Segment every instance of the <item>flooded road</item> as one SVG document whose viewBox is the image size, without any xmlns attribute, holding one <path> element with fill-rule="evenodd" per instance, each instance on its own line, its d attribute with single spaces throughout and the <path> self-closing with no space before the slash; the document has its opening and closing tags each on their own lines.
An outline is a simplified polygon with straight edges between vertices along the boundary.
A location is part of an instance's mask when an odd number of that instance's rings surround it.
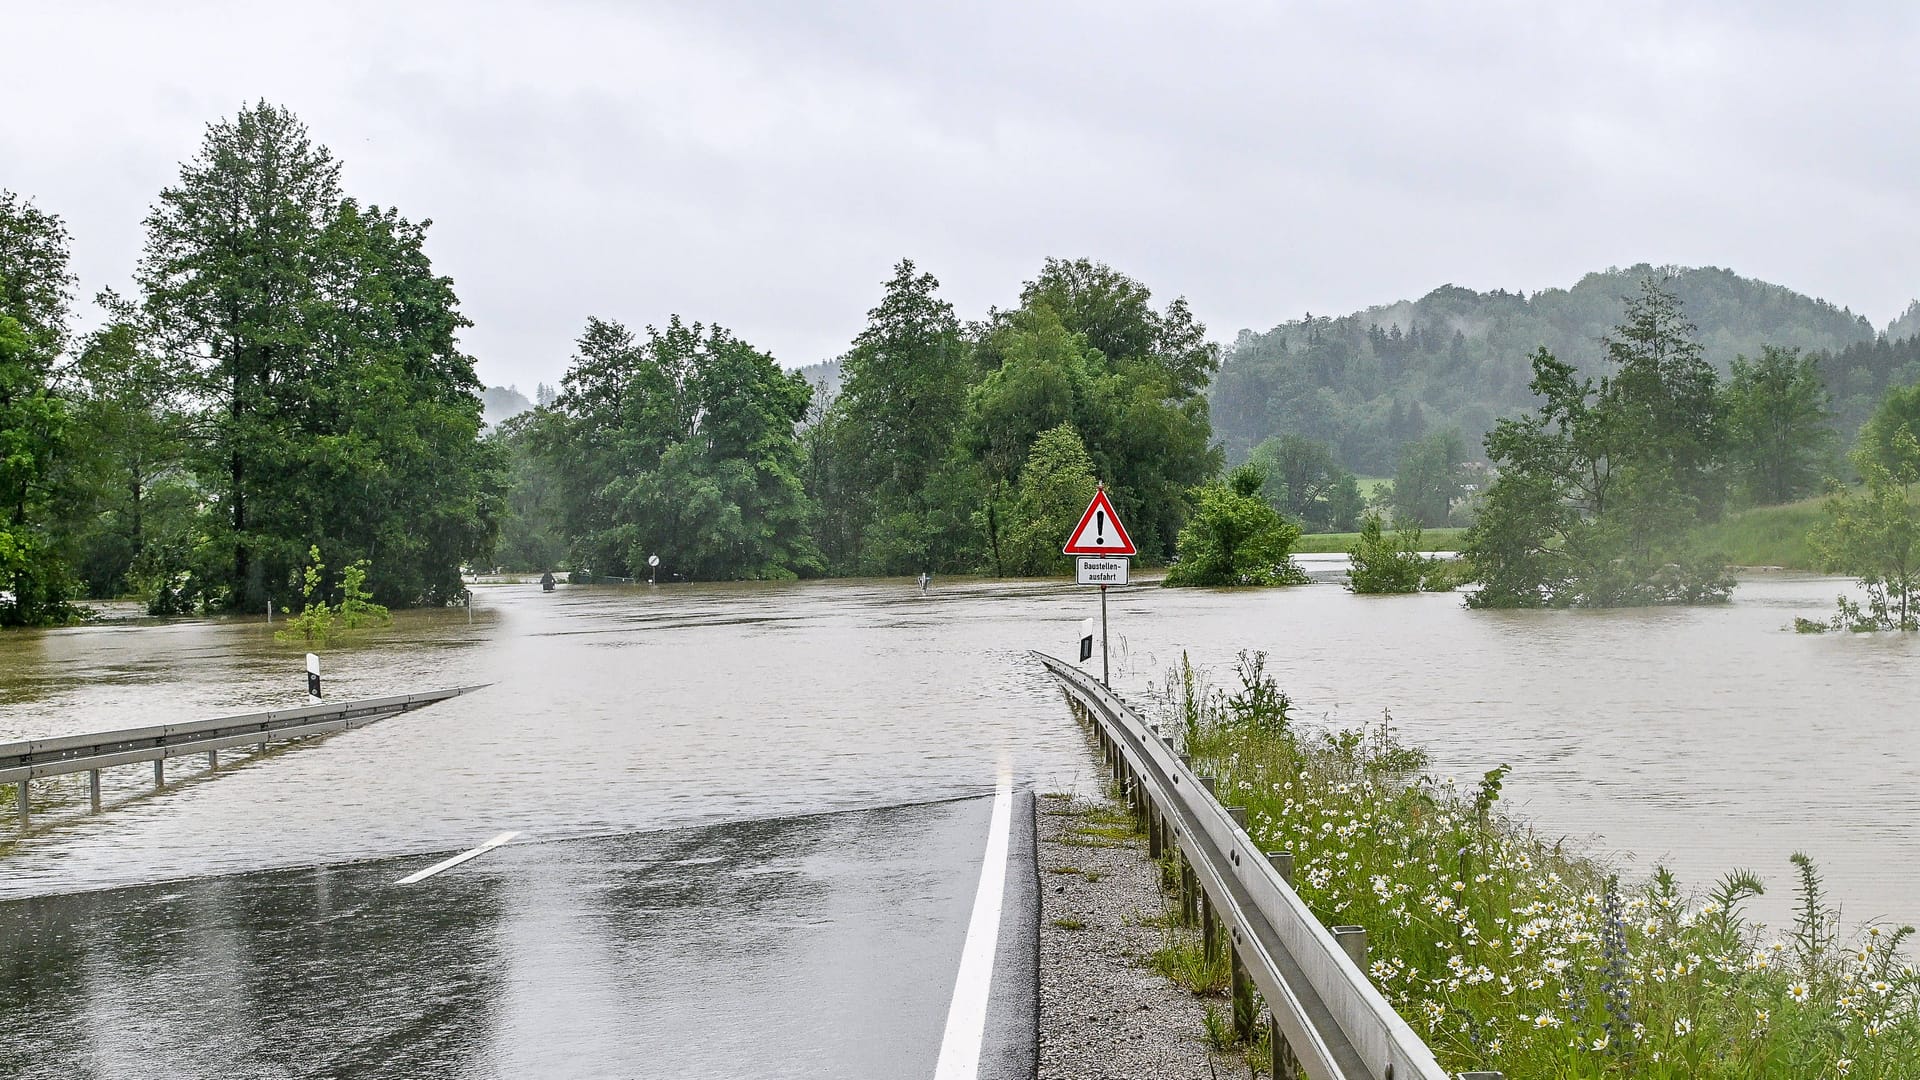
<svg viewBox="0 0 1920 1080">
<path fill-rule="evenodd" d="M 0 1077 L 372 1077 L 841 1077 L 880 1080 L 933 1074 L 956 960 L 962 949 L 989 800 L 973 800 L 600 839 L 512 845 L 415 884 L 396 883 L 424 860 L 388 860 L 207 878 L 0 903 Z"/>
<path fill-rule="evenodd" d="M 110 813 L 87 818 L 78 782 L 0 865 L 0 928 L 13 937 L 4 964 L 64 971 L 36 1005 L 49 1032 L 103 1018 L 190 1042 L 201 1029 L 139 1008 L 174 949 L 235 990 L 220 1002 L 270 994 L 250 956 L 285 948 L 240 915 L 275 919 L 269 897 L 299 897 L 286 926 L 336 927 L 318 913 L 359 904 L 407 858 L 466 849 L 506 829 L 517 842 L 444 877 L 460 901 L 423 932 L 451 1001 L 487 1000 L 478 1032 L 442 1031 L 435 1013 L 370 1023 L 370 1045 L 440 1045 L 484 1074 L 515 1074 L 529 1049 L 501 1035 L 519 1022 L 553 1030 L 643 1001 L 687 1000 L 764 1027 L 795 993 L 802 1024 L 818 994 L 804 980 L 713 999 L 714 986 L 762 986 L 759 952 L 699 951 L 701 927 L 767 918 L 783 968 L 819 972 L 862 950 L 859 917 L 808 923 L 808 905 L 861 894 L 867 872 L 905 882 L 897 914 L 927 948 L 956 954 L 979 856 L 978 822 L 922 815 L 891 819 L 892 839 L 825 867 L 783 907 L 658 854 L 717 824 L 739 831 L 745 877 L 792 854 L 785 821 L 797 816 L 983 795 L 1003 761 L 1040 792 L 1096 782 L 1079 734 L 1027 649 L 1068 652 L 1095 595 L 1066 584 L 943 582 L 927 597 L 902 581 L 539 590 L 531 585 L 480 586 L 474 612 L 405 613 L 394 628 L 324 653 L 332 699 L 476 682 L 493 684 L 472 695 L 149 793 L 143 768 L 109 773 Z M 1782 631 L 1794 615 L 1823 615 L 1842 582 L 1775 575 L 1745 580 L 1728 607 L 1594 613 L 1465 611 L 1456 595 L 1357 598 L 1330 584 L 1250 593 L 1128 588 L 1111 593 L 1115 687 L 1143 701 L 1185 650 L 1224 684 L 1238 649 L 1266 649 L 1278 680 L 1311 722 L 1371 724 L 1390 708 L 1395 726 L 1463 781 L 1509 761 L 1506 797 L 1544 832 L 1605 853 L 1633 875 L 1666 861 L 1697 889 L 1732 867 L 1753 867 L 1775 888 L 1755 909 L 1774 924 L 1786 921 L 1790 852 L 1814 855 L 1847 919 L 1920 920 L 1920 735 L 1911 719 L 1920 681 L 1920 641 L 1911 636 L 1800 636 Z M 168 626 L 110 625 L 0 637 L 0 740 L 199 717 L 299 702 L 301 648 L 277 645 L 261 623 L 209 622 Z M 904 1001 L 879 1055 L 924 1042 L 951 988 L 950 961 L 925 960 L 916 997 L 881 978 L 875 993 Z M 705 961 L 686 970 L 626 966 L 638 941 Z M 560 993 L 543 983 L 542 962 L 614 973 Z M 667 917 L 656 892 L 709 888 L 694 917 Z M 373 916 L 365 943 L 412 940 Z M 206 1038 L 236 1038 L 217 1009 L 204 1020 Z M 656 912 L 644 930 L 628 925 L 621 904 Z M 618 1054 L 665 1052 L 628 1033 Z M 340 983 L 321 955 L 315 986 Z M 845 1041 L 813 1023 L 819 1046 Z M 561 1062 L 532 1072 L 585 1074 Z M 945 868 L 915 882 L 913 865 Z"/>
</svg>

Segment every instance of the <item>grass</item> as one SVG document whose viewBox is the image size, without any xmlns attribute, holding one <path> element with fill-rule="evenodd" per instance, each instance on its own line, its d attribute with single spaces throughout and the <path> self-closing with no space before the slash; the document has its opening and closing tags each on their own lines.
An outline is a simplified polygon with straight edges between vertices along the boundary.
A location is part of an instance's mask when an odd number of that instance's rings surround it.
<svg viewBox="0 0 1920 1080">
<path fill-rule="evenodd" d="M 1798 570 L 1818 570 L 1820 566 L 1808 537 L 1823 518 L 1824 496 L 1776 506 L 1755 508 L 1726 515 L 1721 521 L 1698 528 L 1693 537 L 1704 549 L 1723 553 L 1730 565 L 1757 567 L 1764 566 Z"/>
<path fill-rule="evenodd" d="M 1359 532 L 1337 533 L 1303 534 L 1293 548 L 1295 553 L 1346 553 L 1358 542 Z M 1465 528 L 1433 528 L 1423 530 L 1420 548 L 1425 551 L 1459 551 Z"/>
<path fill-rule="evenodd" d="M 1060 929 L 1072 931 L 1082 930 L 1085 926 L 1084 921 L 1076 918 L 1057 918 L 1050 920 L 1052 926 Z"/>
<path fill-rule="evenodd" d="M 1242 703 L 1262 699 L 1243 687 L 1230 699 L 1182 663 L 1161 694 L 1166 729 L 1183 731 L 1197 767 L 1214 774 L 1223 800 L 1249 808 L 1249 831 L 1261 847 L 1294 852 L 1296 890 L 1324 924 L 1358 924 L 1369 930 L 1370 979 L 1452 1072 L 1493 1068 L 1517 1077 L 1735 1080 L 1758 1077 L 1907 1078 L 1920 1055 L 1920 979 L 1901 949 L 1913 928 L 1870 925 L 1845 939 L 1810 858 L 1793 855 L 1799 916 L 1783 934 L 1770 935 L 1741 916 L 1741 904 L 1762 890 L 1758 877 L 1736 869 L 1702 894 L 1688 894 L 1665 869 L 1640 882 L 1623 882 L 1597 862 L 1542 838 L 1498 806 L 1503 768 L 1465 785 L 1429 774 L 1425 754 L 1401 742 L 1388 723 L 1362 730 L 1302 731 L 1281 714 L 1252 712 Z M 1194 958 L 1171 946 L 1154 966 L 1190 978 Z"/>
</svg>

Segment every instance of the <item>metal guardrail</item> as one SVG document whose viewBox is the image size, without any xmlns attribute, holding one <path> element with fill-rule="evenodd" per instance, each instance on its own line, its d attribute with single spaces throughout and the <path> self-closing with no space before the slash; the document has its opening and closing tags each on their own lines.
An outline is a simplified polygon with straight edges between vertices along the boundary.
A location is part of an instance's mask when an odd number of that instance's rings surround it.
<svg viewBox="0 0 1920 1080">
<path fill-rule="evenodd" d="M 32 779 L 89 771 L 91 802 L 96 812 L 100 804 L 99 770 L 109 767 L 153 761 L 156 785 L 164 783 L 164 759 L 205 752 L 216 765 L 219 749 L 304 737 L 356 727 L 480 689 L 482 684 L 332 704 L 328 703 L 182 723 L 0 744 L 0 783 L 16 784 L 20 826 L 29 824 L 28 787 Z"/>
<path fill-rule="evenodd" d="M 1303 1066 L 1315 1080 L 1450 1080 L 1427 1046 L 1373 986 L 1364 972 L 1364 930 L 1342 927 L 1338 936 L 1323 926 L 1289 884 L 1292 853 L 1262 851 L 1244 829 L 1244 809 L 1224 807 L 1211 793 L 1212 780 L 1196 775 L 1171 742 L 1100 683 L 1063 660 L 1034 653 L 1063 686 L 1076 712 L 1091 722 L 1124 795 L 1147 821 L 1151 853 L 1176 850 L 1183 864 L 1179 880 L 1183 910 L 1201 922 L 1211 952 L 1215 919 L 1228 932 L 1236 1031 L 1248 1037 L 1254 1022 L 1249 982 L 1267 1002 L 1276 1077 L 1295 1077 Z M 1465 1073 L 1462 1078 L 1495 1078 L 1498 1073 Z"/>
</svg>

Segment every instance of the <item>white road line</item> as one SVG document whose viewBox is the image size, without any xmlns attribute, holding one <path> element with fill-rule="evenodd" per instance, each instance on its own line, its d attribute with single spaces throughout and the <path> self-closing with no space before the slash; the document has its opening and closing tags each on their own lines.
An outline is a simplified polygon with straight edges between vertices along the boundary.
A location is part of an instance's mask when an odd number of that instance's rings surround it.
<svg viewBox="0 0 1920 1080">
<path fill-rule="evenodd" d="M 1003 903 L 1011 817 L 1011 772 L 1009 763 L 1002 760 L 981 875 L 961 960 L 934 1080 L 976 1080 L 984 1033 Z"/>
<path fill-rule="evenodd" d="M 518 832 L 506 832 L 496 836 L 478 847 L 450 858 L 399 880 L 395 885 L 407 885 L 419 882 L 476 857 L 508 842 L 517 836 Z"/>
</svg>

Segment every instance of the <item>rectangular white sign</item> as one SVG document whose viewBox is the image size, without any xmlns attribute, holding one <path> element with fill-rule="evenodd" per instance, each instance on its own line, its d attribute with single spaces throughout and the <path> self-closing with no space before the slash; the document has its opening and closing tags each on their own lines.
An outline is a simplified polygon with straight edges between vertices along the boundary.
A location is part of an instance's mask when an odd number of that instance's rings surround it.
<svg viewBox="0 0 1920 1080">
<path fill-rule="evenodd" d="M 1081 585 L 1127 585 L 1130 560 L 1125 558 L 1088 557 L 1084 556 L 1076 558 L 1077 573 L 1076 582 Z"/>
</svg>

